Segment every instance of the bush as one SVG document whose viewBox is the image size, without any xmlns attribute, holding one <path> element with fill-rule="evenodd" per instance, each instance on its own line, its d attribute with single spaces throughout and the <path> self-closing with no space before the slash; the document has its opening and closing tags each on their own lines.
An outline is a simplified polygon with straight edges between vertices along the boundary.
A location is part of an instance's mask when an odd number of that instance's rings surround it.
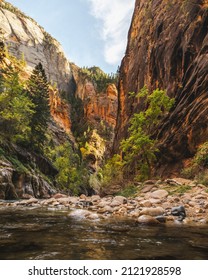
<svg viewBox="0 0 208 280">
<path fill-rule="evenodd" d="M 186 168 L 182 171 L 182 175 L 190 179 L 194 179 L 198 181 L 200 183 L 208 186 L 208 142 L 206 142 L 199 146 L 199 147 L 194 157 L 191 161 L 188 167 Z"/>
<path fill-rule="evenodd" d="M 102 169 L 98 172 L 98 176 L 100 180 L 101 184 L 101 187 L 105 187 L 110 185 L 119 183 L 123 181 L 123 163 L 120 156 L 117 154 L 115 154 L 112 158 L 108 159 L 106 163 L 104 165 Z"/>
</svg>

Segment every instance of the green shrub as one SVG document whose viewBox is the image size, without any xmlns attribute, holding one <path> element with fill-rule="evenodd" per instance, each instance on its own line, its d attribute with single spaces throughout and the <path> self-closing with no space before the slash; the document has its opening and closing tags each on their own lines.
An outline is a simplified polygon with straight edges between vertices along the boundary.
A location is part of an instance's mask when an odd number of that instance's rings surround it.
<svg viewBox="0 0 208 280">
<path fill-rule="evenodd" d="M 191 161 L 188 167 L 187 167 L 182 171 L 182 175 L 190 179 L 195 179 L 197 182 L 208 186 L 208 142 L 205 142 L 201 145 L 200 145 L 194 157 Z"/>
<path fill-rule="evenodd" d="M 116 195 L 119 195 L 129 198 L 137 197 L 136 196 L 138 192 L 138 187 L 137 187 L 133 185 L 129 185 L 127 186 L 121 191 Z"/>
</svg>

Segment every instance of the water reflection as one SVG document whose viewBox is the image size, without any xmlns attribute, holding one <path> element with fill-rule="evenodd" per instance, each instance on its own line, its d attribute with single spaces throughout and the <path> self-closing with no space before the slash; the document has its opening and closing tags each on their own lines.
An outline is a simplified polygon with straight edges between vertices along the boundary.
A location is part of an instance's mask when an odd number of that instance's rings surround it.
<svg viewBox="0 0 208 280">
<path fill-rule="evenodd" d="M 150 227 L 136 225 L 133 221 L 120 219 L 110 219 L 91 222 L 81 219 L 77 219 L 76 216 L 69 216 L 68 212 L 60 211 L 54 212 L 40 209 L 24 210 L 6 209 L 0 209 L 0 259 L 94 259 L 157 259 L 208 259 L 208 227 L 199 227 L 201 228 L 183 226 L 177 227 L 173 227 L 163 225 Z"/>
</svg>

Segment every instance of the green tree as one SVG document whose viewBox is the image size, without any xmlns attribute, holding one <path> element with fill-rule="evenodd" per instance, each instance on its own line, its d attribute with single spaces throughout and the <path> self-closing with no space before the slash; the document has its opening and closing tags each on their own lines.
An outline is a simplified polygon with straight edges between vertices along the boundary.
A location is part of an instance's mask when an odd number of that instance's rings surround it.
<svg viewBox="0 0 208 280">
<path fill-rule="evenodd" d="M 109 158 L 106 162 L 103 167 L 98 173 L 98 178 L 100 179 L 101 185 L 102 187 L 106 187 L 110 185 L 110 184 L 114 184 L 121 183 L 123 180 L 123 163 L 121 159 L 120 155 L 116 154 L 111 158 Z"/>
<path fill-rule="evenodd" d="M 124 157 L 125 165 L 131 169 L 135 173 L 139 172 L 139 179 L 145 179 L 151 177 L 151 173 L 152 165 L 156 158 L 156 152 L 158 152 L 157 145 L 157 138 L 152 138 L 152 134 L 162 118 L 163 118 L 174 104 L 174 99 L 171 99 L 167 96 L 165 91 L 157 89 L 150 94 L 147 88 L 145 87 L 138 93 L 137 97 L 140 98 L 140 102 L 143 102 L 146 108 L 146 110 L 134 114 L 130 121 L 129 133 L 129 137 L 121 142 L 121 147 Z"/>
<path fill-rule="evenodd" d="M 40 62 L 34 69 L 28 82 L 28 92 L 29 90 L 31 100 L 35 107 L 34 108 L 34 113 L 31 120 L 30 124 L 31 130 L 31 138 L 30 140 L 32 145 L 34 149 L 40 152 L 43 148 L 44 142 L 46 139 L 47 124 L 50 118 L 49 95 L 49 88 L 46 75 L 42 65 Z"/>
<path fill-rule="evenodd" d="M 30 128 L 29 124 L 33 114 L 33 104 L 29 98 L 27 92 L 24 88 L 24 84 L 20 82 L 19 76 L 18 72 L 15 71 L 12 66 L 0 71 L 0 130 L 1 138 L 6 139 L 13 142 L 23 142 L 28 141 L 30 133 Z"/>
<path fill-rule="evenodd" d="M 83 165 L 79 156 L 73 149 L 70 143 L 66 142 L 60 146 L 54 147 L 48 151 L 47 150 L 47 155 L 51 160 L 56 168 L 57 168 L 59 172 L 56 178 L 57 183 L 60 189 L 63 190 L 68 191 L 72 194 L 77 195 L 81 186 L 86 186 L 87 183 L 88 185 L 88 174 L 87 170 Z"/>
</svg>

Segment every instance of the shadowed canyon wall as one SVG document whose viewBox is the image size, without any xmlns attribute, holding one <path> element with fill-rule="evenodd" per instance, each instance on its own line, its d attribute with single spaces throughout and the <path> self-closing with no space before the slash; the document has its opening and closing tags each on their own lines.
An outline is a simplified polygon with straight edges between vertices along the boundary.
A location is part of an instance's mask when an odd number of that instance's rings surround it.
<svg viewBox="0 0 208 280">
<path fill-rule="evenodd" d="M 175 103 L 174 107 L 155 133 L 159 139 L 160 159 L 160 163 L 174 167 L 174 165 L 194 155 L 197 147 L 208 139 L 208 124 L 207 120 L 208 110 L 208 0 L 176 1 L 154 0 L 150 1 L 142 0 L 136 0 L 135 9 L 128 37 L 128 45 L 120 69 L 118 114 L 115 140 L 114 145 L 114 151 L 118 151 L 120 140 L 124 138 L 128 135 L 128 129 L 129 121 L 132 115 L 142 109 L 142 104 L 140 104 L 136 98 L 129 98 L 128 92 L 138 92 L 145 84 L 151 91 L 157 88 L 166 90 L 168 95 L 175 98 Z"/>
</svg>

